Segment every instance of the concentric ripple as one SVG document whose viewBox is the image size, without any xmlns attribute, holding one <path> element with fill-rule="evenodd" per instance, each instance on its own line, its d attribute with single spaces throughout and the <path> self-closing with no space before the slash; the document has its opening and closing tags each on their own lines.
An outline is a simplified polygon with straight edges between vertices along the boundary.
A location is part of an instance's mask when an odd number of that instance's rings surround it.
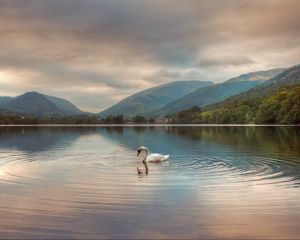
<svg viewBox="0 0 300 240">
<path fill-rule="evenodd" d="M 22 131 L 22 138 L 15 138 L 16 131 L 13 132 L 14 142 L 6 135 L 6 139 L 0 139 L 0 206 L 0 239 L 15 238 L 37 239 L 54 238 L 139 238 L 143 237 L 154 238 L 216 238 L 220 237 L 239 238 L 245 233 L 247 237 L 265 238 L 280 237 L 294 238 L 300 235 L 296 224 L 300 218 L 300 165 L 298 148 L 290 145 L 285 149 L 281 146 L 266 150 L 259 145 L 244 143 L 235 144 L 231 143 L 233 136 L 223 136 L 221 130 L 203 129 L 199 138 L 195 138 L 195 129 L 190 130 L 192 137 L 182 134 L 181 129 L 142 128 L 138 130 L 130 127 L 114 130 L 100 127 L 92 129 L 59 129 L 43 128 L 32 131 Z M 137 175 L 136 166 L 142 167 L 141 158 L 136 159 L 136 147 L 140 145 L 147 145 L 150 149 L 171 155 L 169 162 L 156 164 L 149 163 L 149 175 Z M 22 139 L 28 143 L 31 138 L 40 138 L 40 144 L 48 143 L 44 146 L 23 144 Z M 243 132 L 241 132 L 237 139 L 243 139 Z M 56 139 L 50 143 L 45 140 L 49 138 Z M 272 230 L 278 228 L 279 233 Z M 276 143 L 269 142 L 268 146 Z M 185 129 L 185 134 L 190 132 Z M 296 138 L 294 142 L 300 141 Z"/>
</svg>

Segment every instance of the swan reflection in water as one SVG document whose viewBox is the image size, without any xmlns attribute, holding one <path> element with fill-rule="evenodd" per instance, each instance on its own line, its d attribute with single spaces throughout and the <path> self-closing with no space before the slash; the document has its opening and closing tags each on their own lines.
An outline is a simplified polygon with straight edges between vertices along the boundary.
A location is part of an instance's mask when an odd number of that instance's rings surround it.
<svg viewBox="0 0 300 240">
<path fill-rule="evenodd" d="M 144 171 L 138 167 L 137 166 L 137 170 L 138 174 L 146 174 L 146 176 L 149 172 L 149 170 L 147 162 L 151 162 L 158 163 L 167 161 L 169 159 L 169 155 L 164 155 L 156 153 L 150 154 L 149 153 L 149 149 L 146 147 L 142 146 L 138 148 L 137 153 L 137 158 L 141 153 L 145 153 L 144 158 L 142 161 L 143 165 L 144 163 L 145 170 L 146 171 Z"/>
</svg>

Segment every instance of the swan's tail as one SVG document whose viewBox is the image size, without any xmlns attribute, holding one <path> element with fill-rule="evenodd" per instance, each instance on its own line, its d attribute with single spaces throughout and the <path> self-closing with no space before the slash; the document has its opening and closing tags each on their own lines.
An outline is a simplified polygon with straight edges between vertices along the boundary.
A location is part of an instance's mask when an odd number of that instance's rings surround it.
<svg viewBox="0 0 300 240">
<path fill-rule="evenodd" d="M 168 155 L 164 155 L 163 160 L 164 161 L 168 160 L 169 158 L 169 153 Z"/>
</svg>

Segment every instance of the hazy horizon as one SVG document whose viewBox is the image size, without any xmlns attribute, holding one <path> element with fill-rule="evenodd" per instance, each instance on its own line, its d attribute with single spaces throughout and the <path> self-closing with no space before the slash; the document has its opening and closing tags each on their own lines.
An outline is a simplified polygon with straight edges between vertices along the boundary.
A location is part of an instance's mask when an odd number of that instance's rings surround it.
<svg viewBox="0 0 300 240">
<path fill-rule="evenodd" d="M 293 0 L 281 1 L 223 1 L 167 0 L 161 1 L 151 0 L 101 1 L 89 0 L 85 1 L 67 0 L 37 1 L 33 0 L 23 1 L 0 0 L 0 45 L 0 96 L 16 96 L 29 91 L 35 91 L 67 99 L 84 111 L 99 112 L 138 91 L 168 82 L 183 80 L 193 80 L 221 82 L 244 73 L 292 66 L 299 63 L 300 49 L 300 18 L 298 12 L 300 8 L 300 1 Z"/>
</svg>

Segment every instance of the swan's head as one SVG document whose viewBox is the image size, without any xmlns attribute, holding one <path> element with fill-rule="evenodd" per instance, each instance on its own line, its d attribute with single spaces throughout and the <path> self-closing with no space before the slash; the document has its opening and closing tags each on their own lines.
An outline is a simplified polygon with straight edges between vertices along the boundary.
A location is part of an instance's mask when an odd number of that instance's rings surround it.
<svg viewBox="0 0 300 240">
<path fill-rule="evenodd" d="M 139 156 L 139 154 L 143 152 L 148 153 L 148 151 L 149 151 L 147 147 L 142 146 L 138 148 L 137 151 L 137 156 Z"/>
</svg>

